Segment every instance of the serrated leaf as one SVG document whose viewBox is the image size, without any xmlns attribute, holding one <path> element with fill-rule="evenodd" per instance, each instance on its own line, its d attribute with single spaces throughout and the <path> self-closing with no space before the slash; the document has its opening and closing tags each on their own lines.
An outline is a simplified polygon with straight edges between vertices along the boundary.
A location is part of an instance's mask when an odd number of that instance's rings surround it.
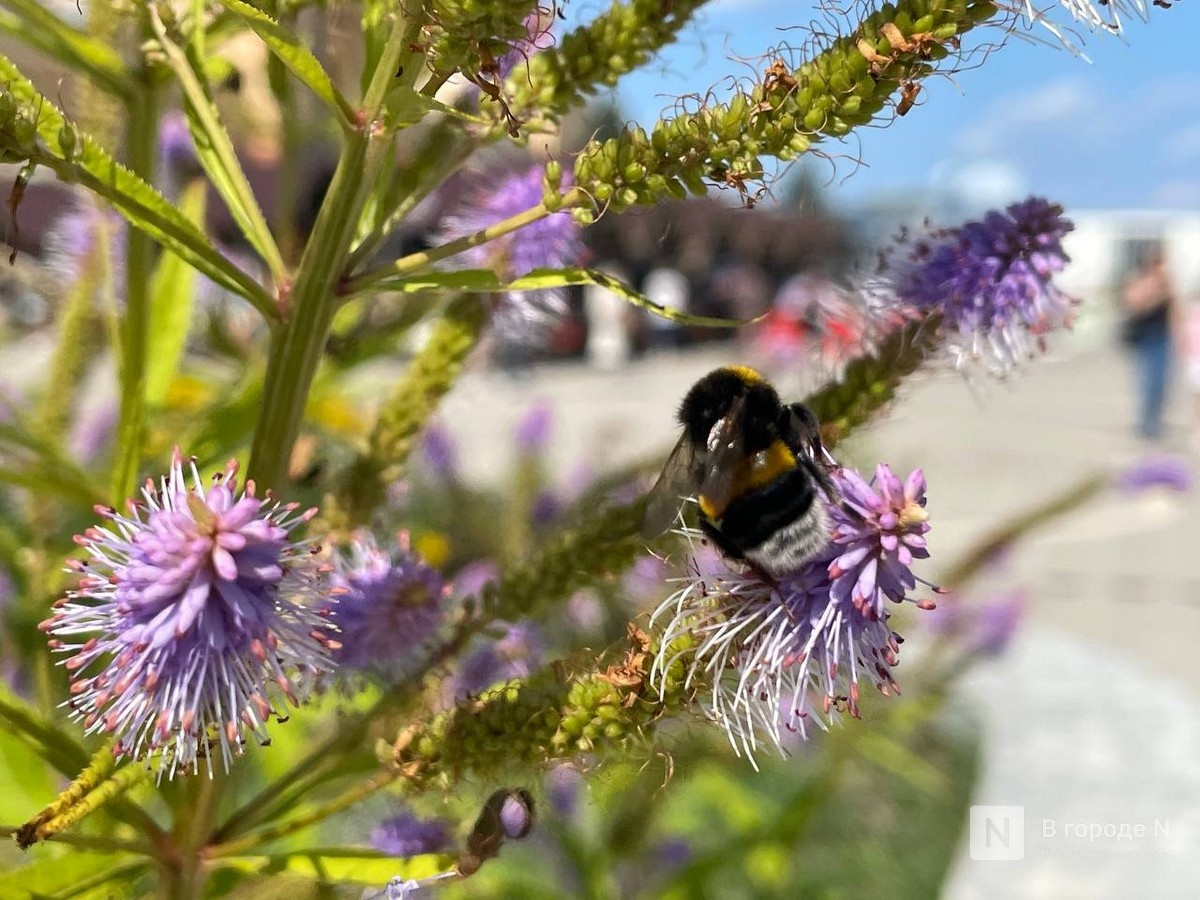
<svg viewBox="0 0 1200 900">
<path fill-rule="evenodd" d="M 630 303 L 654 315 L 680 324 L 710 327 L 740 327 L 758 319 L 740 320 L 693 315 L 660 305 L 619 280 L 598 270 L 582 268 L 538 269 L 520 278 L 505 281 L 490 270 L 476 269 L 426 273 L 419 275 L 383 280 L 375 286 L 375 290 L 407 293 L 446 290 L 474 293 L 492 293 L 540 290 L 576 285 L 596 285 L 612 291 Z"/>
<path fill-rule="evenodd" d="M 150 7 L 150 21 L 169 66 L 176 76 L 184 93 L 186 118 L 194 143 L 197 157 L 246 239 L 267 264 L 278 283 L 283 280 L 285 269 L 280 252 L 252 189 L 238 159 L 230 136 L 221 119 L 207 82 L 203 78 L 203 64 L 196 54 L 194 46 L 180 47 L 169 34 L 157 11 Z"/>
<path fill-rule="evenodd" d="M 321 64 L 302 42 L 298 36 L 262 11 L 240 0 L 219 0 L 223 6 L 246 23 L 301 82 L 307 86 L 329 109 L 343 128 L 348 129 L 355 127 L 355 117 L 357 112 L 336 87 Z"/>
<path fill-rule="evenodd" d="M 145 402 L 152 407 L 162 405 L 184 352 L 191 322 L 196 283 L 196 272 L 174 253 L 163 253 L 151 281 L 149 323 L 150 345 L 145 376 Z M 185 189 L 179 201 L 179 210 L 189 219 L 198 224 L 204 221 L 206 190 L 205 182 L 195 179 Z"/>
<path fill-rule="evenodd" d="M 202 231 L 185 217 L 151 185 L 119 163 L 91 137 L 78 131 L 57 107 L 37 91 L 8 58 L 0 53 L 0 86 L 36 124 L 39 140 L 37 163 L 53 170 L 59 179 L 68 183 L 79 183 L 105 199 L 132 225 L 180 256 L 220 286 L 248 300 L 268 318 L 277 319 L 279 314 L 271 297 L 256 281 L 225 258 Z M 77 135 L 77 146 L 72 150 L 64 150 L 59 137 L 65 128 Z"/>
</svg>

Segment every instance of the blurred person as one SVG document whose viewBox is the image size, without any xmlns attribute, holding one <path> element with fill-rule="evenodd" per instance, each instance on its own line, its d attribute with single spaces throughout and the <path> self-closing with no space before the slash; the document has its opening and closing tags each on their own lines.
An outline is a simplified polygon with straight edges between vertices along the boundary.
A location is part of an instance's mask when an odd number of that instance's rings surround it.
<svg viewBox="0 0 1200 900">
<path fill-rule="evenodd" d="M 643 293 L 653 302 L 667 309 L 687 314 L 689 308 L 690 290 L 687 278 L 679 271 L 669 266 L 661 266 L 651 270 L 646 276 L 643 286 Z M 681 348 L 685 342 L 683 329 L 679 323 L 648 312 L 648 323 L 651 347 Z"/>
<path fill-rule="evenodd" d="M 585 350 L 589 363 L 597 368 L 609 370 L 617 369 L 631 358 L 633 347 L 630 306 L 626 300 L 618 294 L 600 285 L 589 284 L 584 287 L 584 309 L 587 325 L 587 334 Z M 600 271 L 620 280 L 625 281 L 625 271 L 616 263 L 606 263 L 599 266 Z"/>
<path fill-rule="evenodd" d="M 1191 441 L 1193 450 L 1200 456 L 1200 294 L 1193 297 L 1186 313 L 1183 331 L 1183 354 L 1185 361 L 1188 383 L 1192 397 Z"/>
<path fill-rule="evenodd" d="M 1167 270 L 1165 256 L 1161 242 L 1153 241 L 1134 247 L 1133 265 L 1122 286 L 1121 301 L 1124 314 L 1121 337 L 1133 353 L 1137 368 L 1140 393 L 1137 432 L 1144 440 L 1157 441 L 1162 437 L 1163 415 L 1171 368 L 1171 342 L 1179 312 L 1175 291 Z"/>
</svg>

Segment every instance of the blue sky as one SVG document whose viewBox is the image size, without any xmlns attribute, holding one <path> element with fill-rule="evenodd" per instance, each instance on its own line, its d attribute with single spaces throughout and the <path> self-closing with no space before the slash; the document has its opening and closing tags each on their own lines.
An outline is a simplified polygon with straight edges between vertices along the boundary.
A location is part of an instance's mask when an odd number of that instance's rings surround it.
<svg viewBox="0 0 1200 900">
<path fill-rule="evenodd" d="M 827 149 L 847 155 L 833 166 L 819 159 L 810 160 L 833 202 L 851 206 L 887 196 L 904 196 L 955 183 L 982 200 L 997 201 L 1034 192 L 1056 199 L 1071 208 L 1200 208 L 1200 56 L 1195 49 L 1200 38 L 1200 5 L 1178 2 L 1169 10 L 1153 8 L 1149 24 L 1130 21 L 1124 39 L 1098 34 L 1088 36 L 1084 48 L 1090 64 L 1056 47 L 1011 39 L 979 68 L 948 78 L 926 80 L 917 108 L 887 129 L 864 129 L 859 137 Z M 649 124 L 679 96 L 714 88 L 720 96 L 724 77 L 751 71 L 735 57 L 753 58 L 783 40 L 801 43 L 804 33 L 779 31 L 777 26 L 809 21 L 813 6 L 765 0 L 715 0 L 678 44 L 664 51 L 659 60 L 623 81 L 618 96 L 624 116 Z M 567 6 L 570 19 L 586 18 L 601 5 L 597 0 L 576 0 Z"/>
</svg>

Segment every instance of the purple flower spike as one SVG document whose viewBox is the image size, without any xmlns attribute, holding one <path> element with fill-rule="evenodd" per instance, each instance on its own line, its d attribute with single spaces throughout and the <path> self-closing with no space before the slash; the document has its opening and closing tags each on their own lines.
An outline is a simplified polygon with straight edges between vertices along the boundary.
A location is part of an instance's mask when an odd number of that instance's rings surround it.
<svg viewBox="0 0 1200 900">
<path fill-rule="evenodd" d="M 1118 475 L 1116 482 L 1117 486 L 1126 493 L 1135 493 L 1155 487 L 1162 487 L 1182 493 L 1188 492 L 1192 485 L 1192 474 L 1187 461 L 1178 456 L 1167 454 L 1144 457 Z"/>
<path fill-rule="evenodd" d="M 833 600 L 847 602 L 867 616 L 877 618 L 884 615 L 885 600 L 900 602 L 917 584 L 911 567 L 914 560 L 929 558 L 924 535 L 929 529 L 925 507 L 925 480 L 921 470 L 914 470 L 903 485 L 886 464 L 880 464 L 871 484 L 850 468 L 837 470 L 832 476 L 842 494 L 842 502 L 830 506 L 833 551 L 837 554 L 828 565 Z"/>
<path fill-rule="evenodd" d="M 448 480 L 456 480 L 458 471 L 458 446 L 453 436 L 445 426 L 439 423 L 431 423 L 425 430 L 422 441 L 422 449 L 423 457 L 430 470 L 439 477 Z"/>
<path fill-rule="evenodd" d="M 934 608 L 933 602 L 907 596 L 920 580 L 910 568 L 915 560 L 928 557 L 923 535 L 928 531 L 924 479 L 919 469 L 902 482 L 883 464 L 869 483 L 852 469 L 836 469 L 831 475 L 842 496 L 829 504 L 830 540 L 826 550 L 794 572 L 775 578 L 724 559 L 706 560 L 698 531 L 683 529 L 694 549 L 682 586 L 660 605 L 653 618 L 669 617 L 652 670 L 663 678 L 677 659 L 686 659 L 688 684 L 705 681 L 700 700 L 709 717 L 724 727 L 735 750 L 753 760 L 765 737 L 781 750 L 789 732 L 806 738 L 810 724 L 823 728 L 839 712 L 859 715 L 860 681 L 866 680 L 886 696 L 900 691 L 892 674 L 903 639 L 888 624 L 890 614 L 884 601 L 911 601 L 924 610 Z M 690 648 L 688 657 L 676 649 L 680 640 Z"/>
<path fill-rule="evenodd" d="M 200 167 L 192 137 L 185 115 L 180 110 L 171 110 L 164 115 L 160 122 L 158 132 L 158 147 L 160 163 L 164 170 L 175 176 L 190 176 L 203 171 Z"/>
<path fill-rule="evenodd" d="M 104 229 L 108 252 L 108 277 L 118 300 L 123 300 L 123 288 L 125 280 L 125 248 L 127 240 L 127 225 L 124 219 L 110 210 L 100 208 L 88 198 L 81 196 L 74 200 L 68 210 L 51 225 L 46 238 L 46 266 L 68 283 L 73 283 L 85 277 L 98 281 L 101 275 L 98 260 L 92 260 L 93 250 L 98 245 L 100 230 Z"/>
<path fill-rule="evenodd" d="M 582 256 L 583 247 L 579 226 L 568 212 L 557 212 L 531 223 L 516 231 L 462 252 L 454 260 L 459 268 L 490 269 L 506 280 L 516 279 L 542 268 L 559 268 L 572 265 Z M 474 197 L 443 221 L 437 242 L 442 243 L 470 235 L 541 204 L 543 197 L 543 169 L 535 166 L 502 180 L 492 191 L 476 191 Z M 495 324 L 510 338 L 534 338 L 567 309 L 565 296 L 558 288 L 530 291 L 508 291 L 496 309 Z M 568 172 L 563 179 L 563 187 L 570 187 L 571 179 Z"/>
<path fill-rule="evenodd" d="M 536 455 L 544 451 L 549 443 L 553 422 L 554 413 L 552 405 L 546 402 L 540 402 L 532 406 L 518 422 L 515 432 L 515 439 L 518 450 L 523 454 Z"/>
<path fill-rule="evenodd" d="M 231 462 L 206 490 L 195 468 L 176 449 L 171 470 L 158 487 L 149 481 L 126 515 L 104 507 L 96 510 L 110 524 L 91 528 L 76 539 L 91 559 L 73 563 L 83 577 L 40 628 L 51 634 L 50 647 L 69 656 L 63 663 L 72 677 L 70 707 L 89 733 L 113 734 L 117 756 L 160 755 L 159 775 L 199 770 L 202 760 L 211 776 L 214 756 L 228 769 L 232 756 L 242 754 L 248 736 L 266 744 L 268 718 L 296 704 L 313 677 L 330 666 L 329 651 L 336 646 L 323 584 L 325 574 L 308 547 L 289 538 L 290 532 L 317 512 L 256 497 L 252 481 L 239 493 L 236 463 Z"/>
<path fill-rule="evenodd" d="M 1060 291 L 1051 280 L 1069 262 L 1060 241 L 1075 226 L 1061 216 L 1062 208 L 1039 198 L 1030 198 L 1001 212 L 992 211 L 982 220 L 934 233 L 931 237 L 917 240 L 895 271 L 893 289 L 898 302 L 925 314 L 941 314 L 944 327 L 960 336 L 950 347 L 960 361 L 982 360 L 997 373 L 1004 374 L 1043 347 L 1045 334 L 1070 325 L 1074 300 Z"/>
<path fill-rule="evenodd" d="M 439 572 L 408 550 L 406 535 L 402 535 L 396 552 L 390 555 L 379 549 L 370 537 L 360 536 L 352 542 L 349 553 L 338 560 L 332 580 L 339 602 L 332 612 L 332 620 L 341 629 L 340 646 L 334 653 L 334 659 L 344 670 L 372 674 L 394 684 L 404 679 L 425 657 L 424 647 L 434 642 L 444 621 L 447 585 Z"/>
<path fill-rule="evenodd" d="M 1026 592 L 1021 589 L 1015 589 L 993 598 L 979 607 L 977 611 L 974 631 L 970 641 L 972 647 L 975 651 L 988 656 L 995 656 L 1001 654 L 1011 642 L 1022 621 L 1028 601 Z"/>
<path fill-rule="evenodd" d="M 981 601 L 968 599 L 953 595 L 945 599 L 928 619 L 928 626 L 933 633 L 956 641 L 970 653 L 977 653 L 986 656 L 998 656 L 1008 647 L 1020 625 L 1029 601 L 1027 591 L 1019 587 L 1000 592 Z"/>
<path fill-rule="evenodd" d="M 444 851 L 449 847 L 451 837 L 449 823 L 439 818 L 421 819 L 408 810 L 382 821 L 371 831 L 370 844 L 380 851 L 395 857 L 405 858 Z"/>
</svg>

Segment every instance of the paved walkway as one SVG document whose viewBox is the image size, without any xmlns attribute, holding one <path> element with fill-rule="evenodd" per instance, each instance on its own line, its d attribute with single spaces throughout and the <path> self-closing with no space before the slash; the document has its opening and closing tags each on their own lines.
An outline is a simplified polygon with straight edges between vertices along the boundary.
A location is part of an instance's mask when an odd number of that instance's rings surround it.
<svg viewBox="0 0 1200 900">
<path fill-rule="evenodd" d="M 1007 656 L 979 668 L 963 685 L 962 698 L 986 723 L 985 762 L 976 802 L 1025 807 L 1026 856 L 1023 862 L 972 861 L 965 844 L 945 893 L 950 900 L 1197 897 L 1194 863 L 1200 862 L 1200 704 L 1194 651 L 1200 639 L 1200 484 L 1187 495 L 1158 490 L 1131 497 L 1111 492 L 1025 541 L 1007 561 L 1004 581 L 1029 586 L 1032 600 L 1021 630 Z M 1042 360 L 1016 381 L 974 392 L 956 376 L 932 377 L 915 384 L 887 418 L 841 453 L 861 465 L 883 459 L 899 469 L 922 465 L 928 475 L 934 561 L 945 565 L 992 526 L 1096 471 L 1121 469 L 1146 451 L 1128 436 L 1134 401 L 1126 362 L 1114 347 L 1076 347 L 1071 354 Z M 464 452 L 467 476 L 487 480 L 507 470 L 512 425 L 535 397 L 552 403 L 557 410 L 554 465 L 564 473 L 584 459 L 601 470 L 667 448 L 675 437 L 670 415 L 690 383 L 714 365 L 733 360 L 728 351 L 703 351 L 640 362 L 612 375 L 570 366 L 545 366 L 519 382 L 494 372 L 470 375 L 447 403 L 448 419 L 467 447 L 487 448 L 487 452 Z M 1186 447 L 1184 398 L 1177 393 L 1170 415 L 1174 428 L 1167 447 Z M 1130 842 L 1104 838 L 1103 827 L 1144 825 L 1148 836 Z M 1098 840 L 1063 835 L 1067 825 L 1101 826 Z M 1042 838 L 1042 820 L 1054 820 L 1057 838 Z"/>
</svg>

